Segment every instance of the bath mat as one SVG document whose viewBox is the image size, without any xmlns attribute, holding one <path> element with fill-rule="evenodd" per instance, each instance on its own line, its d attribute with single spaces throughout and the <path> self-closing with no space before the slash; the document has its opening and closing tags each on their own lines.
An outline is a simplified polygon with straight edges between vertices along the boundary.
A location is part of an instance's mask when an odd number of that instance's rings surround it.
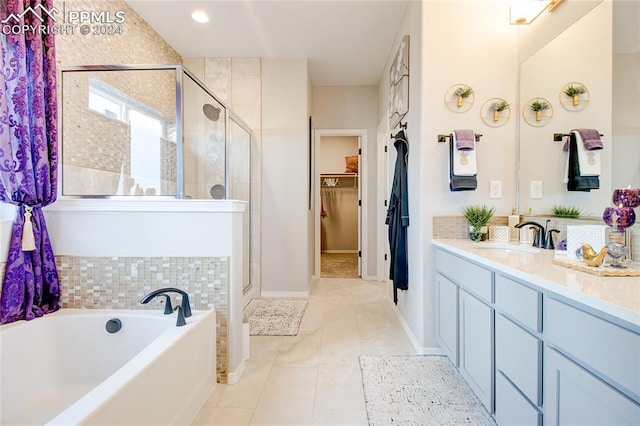
<svg viewBox="0 0 640 426">
<path fill-rule="evenodd" d="M 496 424 L 450 361 L 445 356 L 360 356 L 364 395 L 368 421 L 370 426 L 383 425 L 492 425 Z"/>
<path fill-rule="evenodd" d="M 292 336 L 298 334 L 298 329 L 307 305 L 307 299 L 294 298 L 255 298 L 247 306 L 244 311 L 249 320 L 250 335 L 257 336 Z"/>
</svg>

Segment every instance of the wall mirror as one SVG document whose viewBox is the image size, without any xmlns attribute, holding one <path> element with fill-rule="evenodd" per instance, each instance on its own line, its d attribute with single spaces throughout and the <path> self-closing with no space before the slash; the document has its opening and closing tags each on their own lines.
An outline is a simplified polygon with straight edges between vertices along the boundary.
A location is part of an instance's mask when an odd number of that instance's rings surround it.
<svg viewBox="0 0 640 426">
<path fill-rule="evenodd" d="M 520 213 L 525 213 L 530 207 L 533 214 L 549 214 L 553 205 L 568 205 L 580 207 L 585 215 L 600 217 L 605 206 L 611 205 L 612 188 L 640 185 L 640 129 L 638 121 L 640 114 L 640 33 L 637 28 L 640 11 L 640 2 L 603 1 L 581 16 L 554 38 L 520 64 L 520 132 L 518 206 Z M 562 143 L 553 141 L 553 133 L 567 133 L 574 128 L 596 128 L 603 134 L 604 149 L 601 153 L 600 189 L 589 192 L 569 192 L 564 181 L 567 154 L 562 151 Z M 525 101 L 535 97 L 547 98 L 556 106 L 552 122 L 543 127 L 530 127 L 522 117 Z M 561 92 L 566 83 L 579 80 L 589 88 L 590 100 L 586 107 L 575 111 L 561 107 Z M 538 182 L 542 182 L 542 198 L 532 188 L 540 187 Z"/>
</svg>

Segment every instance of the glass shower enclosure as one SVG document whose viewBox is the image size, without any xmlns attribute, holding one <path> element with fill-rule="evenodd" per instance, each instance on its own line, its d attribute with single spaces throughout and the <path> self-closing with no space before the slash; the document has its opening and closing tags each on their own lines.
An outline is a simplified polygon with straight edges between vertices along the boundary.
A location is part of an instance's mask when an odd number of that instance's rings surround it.
<svg viewBox="0 0 640 426">
<path fill-rule="evenodd" d="M 111 198 L 122 199 L 133 197 L 192 199 L 231 199 L 247 201 L 248 205 L 244 216 L 244 255 L 243 284 L 246 290 L 250 285 L 251 162 L 252 130 L 183 65 L 101 65 L 70 67 L 62 70 L 61 196 L 68 197 Z"/>
</svg>

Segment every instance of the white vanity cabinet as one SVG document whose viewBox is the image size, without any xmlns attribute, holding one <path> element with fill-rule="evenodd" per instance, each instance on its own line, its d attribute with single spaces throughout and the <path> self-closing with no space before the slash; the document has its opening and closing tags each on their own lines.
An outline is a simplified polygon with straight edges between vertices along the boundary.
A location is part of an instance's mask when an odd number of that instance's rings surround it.
<svg viewBox="0 0 640 426">
<path fill-rule="evenodd" d="M 485 268 L 444 251 L 437 251 L 437 285 L 438 311 L 437 333 L 439 342 L 445 353 L 459 369 L 462 375 L 488 411 L 493 412 L 494 377 L 493 370 L 493 342 L 494 312 L 492 307 L 493 291 L 493 273 Z"/>
<path fill-rule="evenodd" d="M 598 316 L 561 298 L 549 296 L 547 306 L 547 322 L 548 326 L 545 373 L 545 425 L 577 424 L 582 425 L 640 425 L 640 324 L 629 324 Z"/>
<path fill-rule="evenodd" d="M 632 311 L 618 309 L 601 301 L 602 293 L 638 296 L 634 286 L 640 285 L 636 278 L 601 279 L 551 265 L 553 253 L 545 251 L 534 254 L 496 252 L 492 254 L 469 243 L 448 240 L 436 243 L 437 337 L 442 349 L 456 364 L 461 374 L 500 426 L 519 425 L 640 425 L 640 317 Z M 572 290 L 578 283 L 589 290 L 582 293 Z M 549 267 L 544 280 L 535 272 Z"/>
</svg>

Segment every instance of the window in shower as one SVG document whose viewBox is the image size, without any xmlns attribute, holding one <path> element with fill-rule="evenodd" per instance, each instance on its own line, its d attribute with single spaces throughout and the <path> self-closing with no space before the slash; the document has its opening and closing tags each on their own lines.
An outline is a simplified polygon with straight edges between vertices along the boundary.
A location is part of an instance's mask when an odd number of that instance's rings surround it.
<svg viewBox="0 0 640 426">
<path fill-rule="evenodd" d="M 124 102 L 112 97 L 95 87 L 95 84 L 90 84 L 88 104 L 89 108 L 94 111 L 99 112 L 109 117 L 122 121 L 124 121 Z"/>
<path fill-rule="evenodd" d="M 176 71 L 172 69 L 142 70 L 97 71 L 65 71 L 62 78 L 63 104 L 62 149 L 62 194 L 80 196 L 177 196 L 177 144 Z"/>
<path fill-rule="evenodd" d="M 161 192 L 162 173 L 160 163 L 162 152 L 161 147 L 164 134 L 162 121 L 149 115 L 143 113 L 134 109 L 130 109 L 128 114 L 131 140 L 130 143 L 130 159 L 131 163 L 130 178 L 137 183 L 134 192 L 137 195 L 155 195 Z"/>
</svg>

